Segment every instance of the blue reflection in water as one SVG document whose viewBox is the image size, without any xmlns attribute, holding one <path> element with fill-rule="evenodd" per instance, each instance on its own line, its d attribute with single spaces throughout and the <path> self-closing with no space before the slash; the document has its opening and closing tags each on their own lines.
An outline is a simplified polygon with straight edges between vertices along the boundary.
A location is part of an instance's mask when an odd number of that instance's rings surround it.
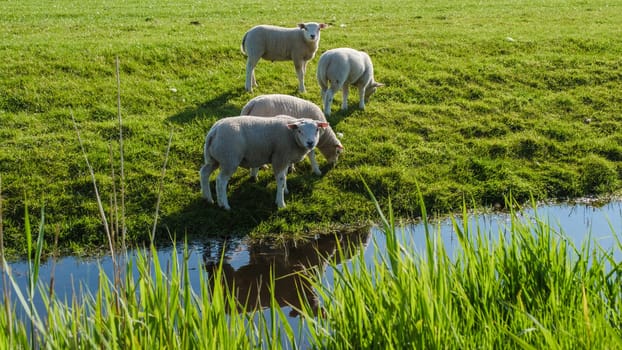
<svg viewBox="0 0 622 350">
<path fill-rule="evenodd" d="M 245 239 L 210 239 L 192 242 L 188 246 L 188 264 L 192 288 L 196 291 L 200 290 L 200 273 L 210 275 L 223 255 L 224 280 L 230 285 L 238 285 L 237 297 L 251 309 L 264 309 L 268 307 L 268 289 L 266 284 L 272 270 L 277 278 L 275 295 L 293 329 L 297 329 L 300 322 L 296 310 L 300 305 L 296 289 L 301 287 L 315 310 L 321 302 L 314 291 L 296 274 L 302 271 L 318 271 L 323 275 L 325 283 L 331 283 L 334 274 L 325 258 L 337 259 L 338 264 L 347 262 L 349 255 L 341 257 L 336 252 L 338 245 L 354 244 L 353 254 L 362 251 L 368 266 L 387 249 L 383 233 L 377 228 L 372 228 L 371 232 L 359 234 L 325 235 L 304 244 L 291 244 L 275 246 L 256 244 L 249 244 Z M 562 232 L 579 248 L 588 239 L 611 252 L 616 261 L 622 260 L 622 248 L 615 238 L 622 235 L 622 202 L 616 201 L 597 208 L 588 204 L 556 204 L 540 206 L 537 210 L 537 217 L 548 224 L 557 232 Z M 40 266 L 40 280 L 48 287 L 53 275 L 54 293 L 58 300 L 71 301 L 74 297 L 80 302 L 85 294 L 94 293 L 99 288 L 101 270 L 113 281 L 113 265 L 110 256 L 86 259 L 69 256 L 53 260 L 49 259 Z M 486 234 L 493 240 L 500 232 L 508 233 L 511 223 L 509 215 L 500 213 L 468 215 L 468 226 L 470 231 Z M 430 232 L 438 233 L 449 256 L 453 256 L 459 244 L 453 231 L 453 225 L 450 218 L 429 224 Z M 425 230 L 423 224 L 406 225 L 399 236 L 403 244 L 412 247 L 419 254 L 425 254 Z M 161 247 L 157 252 L 160 264 L 166 271 L 170 271 L 170 265 L 183 262 L 183 247 Z M 23 294 L 27 292 L 28 278 L 28 264 L 22 261 L 9 263 L 12 274 Z M 534 209 L 525 209 L 521 214 L 522 220 L 534 221 L 535 215 Z M 120 260 L 123 267 L 130 259 L 133 267 L 137 251 L 129 251 L 126 258 Z M 35 298 L 34 303 L 40 315 L 44 310 L 41 298 Z M 18 316 L 24 317 L 24 310 L 18 307 Z M 0 278 L 0 291 L 7 287 Z M 462 217 L 457 217 L 458 226 L 463 226 Z M 305 341 L 302 335 L 298 345 L 304 345 Z M 263 316 L 269 320 L 270 314 L 266 311 Z M 139 274 L 135 268 L 133 272 L 135 279 Z M 11 294 L 17 303 L 13 290 Z"/>
<path fill-rule="evenodd" d="M 611 251 L 616 261 L 620 261 L 622 257 L 622 248 L 615 238 L 622 239 L 622 202 L 617 201 L 598 207 L 585 203 L 571 204 L 553 204 L 540 206 L 535 210 L 531 208 L 526 208 L 516 215 L 524 223 L 533 223 L 538 220 L 547 224 L 560 237 L 566 237 L 579 249 L 584 244 L 589 244 L 592 248 L 596 243 L 606 251 Z M 507 239 L 511 228 L 511 218 L 509 214 L 501 213 L 490 213 L 486 214 L 468 214 L 468 229 L 471 234 L 478 232 L 492 240 L 496 239 L 501 231 Z M 452 257 L 459 247 L 459 243 L 453 229 L 452 219 L 448 218 L 437 222 L 430 222 L 428 228 L 429 232 L 439 235 L 448 256 Z M 423 224 L 403 226 L 403 234 L 398 234 L 403 244 L 414 248 L 417 254 L 425 254 L 426 245 L 425 228 Z M 381 237 L 377 241 L 377 251 L 381 252 L 386 250 L 386 241 Z M 453 216 L 459 228 L 463 228 L 464 224 L 461 216 Z M 371 261 L 377 252 L 366 252 L 366 260 Z M 377 227 L 372 230 L 374 237 L 383 236 Z"/>
</svg>

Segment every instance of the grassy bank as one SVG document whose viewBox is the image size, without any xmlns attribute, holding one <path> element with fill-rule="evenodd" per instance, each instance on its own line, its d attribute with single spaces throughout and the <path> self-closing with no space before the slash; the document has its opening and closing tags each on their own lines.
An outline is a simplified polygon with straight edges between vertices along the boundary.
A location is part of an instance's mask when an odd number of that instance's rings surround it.
<svg viewBox="0 0 622 350">
<path fill-rule="evenodd" d="M 388 0 L 358 3 L 337 1 L 299 2 L 234 0 L 230 1 L 73 2 L 9 1 L 0 2 L 0 73 L 0 174 L 3 183 L 5 243 L 11 250 L 24 252 L 23 219 L 25 201 L 33 211 L 45 205 L 47 232 L 58 232 L 60 246 L 76 250 L 105 244 L 93 187 L 69 114 L 74 114 L 108 214 L 120 189 L 119 138 L 115 60 L 119 57 L 128 241 L 146 241 L 152 225 L 169 134 L 174 133 L 163 186 L 157 237 L 168 240 L 170 234 L 202 234 L 303 235 L 309 231 L 324 232 L 345 225 L 366 223 L 374 213 L 361 181 L 361 175 L 382 201 L 391 192 L 395 215 L 410 217 L 421 215 L 414 195 L 418 183 L 429 212 L 444 213 L 458 209 L 465 197 L 482 206 L 501 204 L 509 192 L 521 202 L 532 194 L 538 199 L 608 193 L 619 189 L 622 154 L 619 119 L 621 106 L 622 5 L 606 1 L 462 1 L 408 2 Z M 386 84 L 362 111 L 352 108 L 328 119 L 336 130 L 343 133 L 346 152 L 337 167 L 316 178 L 305 161 L 289 179 L 290 195 L 286 197 L 287 209 L 277 211 L 274 202 L 275 181 L 269 171 L 262 171 L 258 184 L 249 183 L 247 172 L 239 171 L 230 182 L 231 213 L 206 204 L 200 199 L 198 176 L 204 135 L 216 119 L 237 114 L 247 100 L 262 93 L 297 93 L 293 64 L 261 61 L 256 71 L 259 87 L 252 95 L 243 91 L 245 60 L 239 49 L 242 34 L 253 25 L 267 23 L 289 26 L 312 19 L 332 25 L 323 32 L 318 55 L 330 48 L 346 46 L 368 51 L 375 64 L 377 80 Z M 319 104 L 319 89 L 314 79 L 317 57 L 309 64 L 304 97 Z"/>
<path fill-rule="evenodd" d="M 619 233 L 613 232 L 618 244 L 609 250 L 588 242 L 576 247 L 563 232 L 557 232 L 539 217 L 530 222 L 515 212 L 510 228 L 488 233 L 476 227 L 471 232 L 465 212 L 464 226 L 454 225 L 460 247 L 449 257 L 437 232 L 426 230 L 427 246 L 423 253 L 401 242 L 389 208 L 387 219 L 383 219 L 387 250 L 366 263 L 363 250 L 349 258 L 349 263 L 338 265 L 335 261 L 343 261 L 344 251 L 330 264 L 335 271 L 332 284 L 326 284 L 319 270 L 317 275 L 300 273 L 299 277 L 310 282 L 322 301 L 318 318 L 313 307 L 293 307 L 301 314 L 299 329 L 289 323 L 273 293 L 271 299 L 272 311 L 266 314 L 256 310 L 245 313 L 229 312 L 245 308 L 244 297 L 235 296 L 220 283 L 210 283 L 206 266 L 188 266 L 187 253 L 164 266 L 160 264 L 157 252 L 142 251 L 134 263 L 120 274 L 123 278 L 112 280 L 102 272 L 99 286 L 84 298 L 76 296 L 67 302 L 49 294 L 46 281 L 37 281 L 37 271 L 42 244 L 31 244 L 30 289 L 12 291 L 15 302 L 5 302 L 0 309 L 0 343 L 11 349 L 44 346 L 51 349 L 90 348 L 125 349 L 150 345 L 160 348 L 191 349 L 314 348 L 325 349 L 470 348 L 566 349 L 571 348 L 609 349 L 622 347 L 621 319 L 619 309 L 622 298 L 622 268 L 612 253 L 622 249 Z M 35 289 L 46 298 L 46 315 L 37 315 L 31 311 L 26 319 L 15 316 L 18 309 L 33 310 L 29 300 Z M 220 281 L 223 270 L 221 266 L 209 272 L 215 281 Z M 198 289 L 192 288 L 194 277 L 200 280 Z M 274 279 L 265 282 L 274 288 Z"/>
</svg>

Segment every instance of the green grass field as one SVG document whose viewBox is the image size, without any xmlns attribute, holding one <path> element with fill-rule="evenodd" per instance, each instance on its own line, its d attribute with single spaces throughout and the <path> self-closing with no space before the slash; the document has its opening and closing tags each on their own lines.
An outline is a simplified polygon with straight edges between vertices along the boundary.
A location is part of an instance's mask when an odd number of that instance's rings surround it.
<svg viewBox="0 0 622 350">
<path fill-rule="evenodd" d="M 133 1 L 117 2 L 31 1 L 0 1 L 0 172 L 5 245 L 14 251 L 24 251 L 23 218 L 26 203 L 32 212 L 45 206 L 47 232 L 57 233 L 60 245 L 75 251 L 106 244 L 93 186 L 71 117 L 75 117 L 107 213 L 113 212 L 120 194 L 119 130 L 115 60 L 120 62 L 120 100 L 123 131 L 126 218 L 129 242 L 143 242 L 149 238 L 160 196 L 158 237 L 167 240 L 187 234 L 244 234 L 289 237 L 362 225 L 377 217 L 361 179 L 365 179 L 382 204 L 389 195 L 397 216 L 409 219 L 421 215 L 415 193 L 418 185 L 429 212 L 443 214 L 460 209 L 464 198 L 482 207 L 503 203 L 510 193 L 516 200 L 562 198 L 614 193 L 619 190 L 622 154 L 621 118 L 622 100 L 622 3 L 607 1 L 401 1 L 393 0 L 353 2 L 337 1 L 296 2 L 290 1 Z M 321 103 L 315 73 L 318 56 L 327 49 L 345 46 L 367 51 L 375 64 L 376 80 L 385 83 L 363 111 L 356 109 L 356 91 L 352 92 L 349 111 L 334 113 L 329 120 L 336 131 L 343 132 L 346 151 L 337 166 L 319 177 L 312 174 L 307 160 L 287 179 L 291 193 L 286 197 L 287 209 L 278 211 L 274 202 L 275 182 L 270 171 L 261 171 L 259 183 L 250 183 L 247 172 L 239 169 L 229 185 L 230 213 L 206 204 L 200 199 L 198 171 L 202 163 L 202 138 L 216 119 L 236 115 L 249 98 L 266 93 L 290 93 Z M 303 21 L 325 22 L 332 26 L 323 31 L 319 52 L 308 68 L 305 94 L 296 94 L 297 83 L 292 62 L 259 62 L 256 72 L 259 86 L 252 95 L 244 91 L 245 59 L 239 49 L 242 36 L 253 25 L 267 23 L 292 27 Z M 161 195 L 159 189 L 165 159 L 167 163 Z M 169 158 L 164 156 L 172 132 Z M 339 93 L 332 110 L 342 101 Z"/>
</svg>

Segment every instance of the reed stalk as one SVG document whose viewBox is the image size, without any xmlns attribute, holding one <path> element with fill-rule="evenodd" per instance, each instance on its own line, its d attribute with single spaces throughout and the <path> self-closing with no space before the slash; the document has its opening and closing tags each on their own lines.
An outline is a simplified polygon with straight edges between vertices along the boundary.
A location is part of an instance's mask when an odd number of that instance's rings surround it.
<svg viewBox="0 0 622 350">
<path fill-rule="evenodd" d="M 0 258 L 3 262 L 2 276 L 3 286 L 8 286 L 7 282 L 7 278 L 4 267 L 5 256 L 4 249 L 4 241 L 3 218 L 3 207 L 2 184 L 2 176 L 0 173 Z M 4 309 L 6 319 L 5 320 L 6 327 L 5 332 L 8 336 L 8 342 L 12 343 L 13 334 L 13 330 L 12 326 L 13 321 L 12 308 L 6 306 Z M 10 305 L 11 298 L 10 297 L 10 289 L 6 287 L 3 290 L 3 297 L 4 305 Z"/>
<path fill-rule="evenodd" d="M 164 159 L 164 163 L 161 172 L 160 182 L 159 182 L 157 199 L 154 217 L 154 222 L 150 239 L 150 243 L 154 245 L 155 236 L 158 222 L 160 205 L 166 171 L 173 135 L 173 131 L 171 131 L 168 142 Z"/>
<path fill-rule="evenodd" d="M 126 211 L 125 202 L 125 178 L 124 155 L 123 120 L 121 110 L 121 97 L 120 70 L 120 63 L 118 55 L 115 59 L 115 68 L 117 88 L 117 110 L 119 129 L 119 146 L 120 168 L 120 187 L 121 209 L 121 224 L 120 228 L 121 232 L 121 243 L 124 251 L 126 251 L 126 225 L 125 220 L 126 216 L 125 209 Z"/>
<path fill-rule="evenodd" d="M 74 128 L 76 132 L 80 147 L 90 174 L 95 193 L 96 200 L 101 220 L 102 220 L 102 225 L 106 233 L 107 240 L 113 267 L 115 277 L 114 280 L 117 287 L 120 283 L 120 274 L 114 247 L 113 232 L 110 231 L 110 227 L 108 221 L 99 192 L 93 168 L 90 163 L 85 149 L 77 123 L 73 114 L 71 111 L 71 116 Z M 120 306 L 119 299 L 115 304 L 118 310 Z"/>
</svg>

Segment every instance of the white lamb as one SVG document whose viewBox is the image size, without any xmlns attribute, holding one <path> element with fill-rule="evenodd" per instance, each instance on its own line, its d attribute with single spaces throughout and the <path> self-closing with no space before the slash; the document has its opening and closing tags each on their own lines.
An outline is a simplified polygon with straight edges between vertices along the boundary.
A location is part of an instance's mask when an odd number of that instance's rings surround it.
<svg viewBox="0 0 622 350">
<path fill-rule="evenodd" d="M 281 94 L 271 94 L 267 95 L 261 95 L 252 99 L 242 108 L 241 115 L 248 115 L 270 117 L 283 114 L 298 118 L 308 118 L 323 122 L 327 121 L 321 109 L 312 102 L 293 96 Z M 320 135 L 317 147 L 330 164 L 335 164 L 339 156 L 343 151 L 344 148 L 331 127 L 327 127 Z M 315 151 L 311 150 L 308 154 L 313 171 L 317 175 L 322 175 L 315 157 Z M 251 169 L 251 176 L 256 179 L 258 169 Z"/>
<path fill-rule="evenodd" d="M 321 89 L 321 93 L 325 116 L 330 116 L 334 94 L 341 89 L 343 93 L 343 99 L 341 109 L 346 110 L 349 91 L 349 85 L 357 86 L 359 93 L 359 108 L 363 110 L 371 95 L 375 92 L 377 87 L 384 86 L 384 84 L 375 82 L 372 61 L 367 53 L 349 48 L 336 48 L 324 52 L 320 57 L 317 70 L 317 79 Z"/>
<path fill-rule="evenodd" d="M 327 122 L 322 122 L 304 118 L 298 119 L 288 116 L 279 116 L 271 118 L 252 116 L 227 117 L 218 121 L 212 126 L 206 137 L 204 147 L 204 155 L 205 163 L 199 171 L 202 195 L 208 202 L 213 203 L 209 182 L 210 174 L 220 166 L 220 172 L 216 179 L 216 193 L 218 204 L 226 210 L 230 209 L 226 192 L 228 181 L 238 167 L 255 168 L 267 164 L 271 164 L 277 181 L 276 203 L 279 208 L 285 208 L 284 195 L 287 191 L 286 176 L 289 164 L 302 160 L 306 154 L 316 146 L 319 138 L 320 130 L 329 126 Z"/>
<path fill-rule="evenodd" d="M 259 25 L 252 28 L 246 32 L 243 38 L 241 46 L 242 53 L 247 54 L 246 75 L 246 81 L 245 85 L 246 91 L 251 92 L 253 87 L 257 85 L 254 72 L 255 67 L 260 58 L 272 61 L 280 61 L 293 60 L 295 67 L 299 83 L 299 92 L 305 92 L 304 78 L 307 62 L 313 58 L 318 48 L 320 37 L 320 30 L 328 26 L 323 23 L 307 22 L 309 23 L 301 23 L 295 28 L 286 28 L 269 25 Z"/>
</svg>

